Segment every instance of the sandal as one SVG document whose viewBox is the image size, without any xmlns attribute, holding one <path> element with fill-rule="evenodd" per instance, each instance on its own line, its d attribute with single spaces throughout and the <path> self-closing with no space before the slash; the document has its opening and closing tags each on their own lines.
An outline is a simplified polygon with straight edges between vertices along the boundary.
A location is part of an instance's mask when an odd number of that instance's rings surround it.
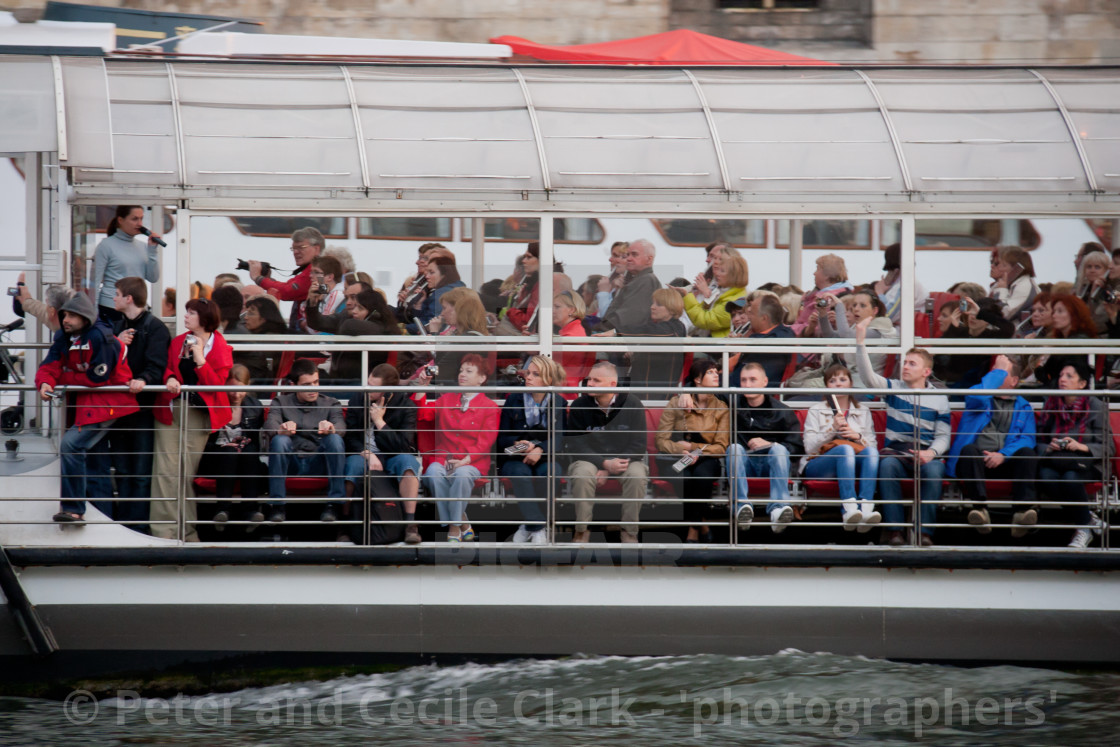
<svg viewBox="0 0 1120 747">
<path fill-rule="evenodd" d="M 476 537 L 475 533 L 472 527 L 468 526 L 466 530 L 461 532 L 461 541 L 468 542 L 474 541 Z"/>
<path fill-rule="evenodd" d="M 63 523 L 83 523 L 84 521 L 83 515 L 72 512 L 64 511 L 60 511 L 52 517 L 54 522 Z"/>
</svg>

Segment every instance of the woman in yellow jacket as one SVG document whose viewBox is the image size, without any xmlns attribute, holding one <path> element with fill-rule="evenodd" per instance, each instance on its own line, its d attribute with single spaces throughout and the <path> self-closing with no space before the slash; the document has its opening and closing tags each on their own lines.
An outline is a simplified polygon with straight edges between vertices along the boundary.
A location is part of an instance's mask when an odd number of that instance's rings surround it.
<svg viewBox="0 0 1120 747">
<path fill-rule="evenodd" d="M 711 265 L 713 276 L 710 284 L 701 273 L 697 276 L 692 293 L 683 288 L 677 289 L 682 293 L 684 309 L 695 328 L 709 332 L 711 337 L 721 338 L 729 335 L 731 324 L 730 313 L 725 309 L 728 302 L 745 296 L 749 278 L 747 261 L 735 251 L 714 251 Z"/>
<path fill-rule="evenodd" d="M 674 396 L 662 412 L 655 441 L 660 454 L 657 459 L 660 476 L 672 484 L 678 497 L 684 500 L 684 520 L 691 522 L 685 542 L 711 542 L 711 532 L 705 521 L 716 480 L 720 478 L 722 460 L 730 441 L 728 405 L 714 395 L 700 393 L 705 388 L 719 387 L 720 367 L 711 360 L 698 360 L 693 363 L 689 371 L 688 383 L 692 388 L 691 407 L 685 408 L 680 403 L 681 395 Z"/>
</svg>

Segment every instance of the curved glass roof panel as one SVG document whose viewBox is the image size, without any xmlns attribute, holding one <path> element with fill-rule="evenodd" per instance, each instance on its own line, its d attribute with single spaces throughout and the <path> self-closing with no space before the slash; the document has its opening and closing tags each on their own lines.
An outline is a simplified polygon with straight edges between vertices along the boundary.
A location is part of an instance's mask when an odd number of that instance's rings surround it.
<svg viewBox="0 0 1120 747">
<path fill-rule="evenodd" d="M 711 205 L 711 201 L 848 203 L 854 208 L 891 210 L 919 199 L 925 206 L 1022 203 L 1041 197 L 1092 206 L 1120 199 L 1120 68 L 987 69 L 983 68 L 672 68 L 547 66 L 158 61 L 109 58 L 68 77 L 61 99 L 80 112 L 103 90 L 108 114 L 95 125 L 68 112 L 66 135 L 74 189 L 80 195 L 107 197 L 121 191 L 164 198 L 390 198 L 403 207 L 411 199 L 548 201 L 552 200 Z M 33 103 L 37 118 L 53 118 L 51 58 L 8 57 L 3 88 Z M 0 140 L 13 152 L 51 146 L 51 121 L 31 129 L 16 118 L 0 122 Z M 88 85 L 96 74 L 104 76 L 104 86 Z"/>
</svg>

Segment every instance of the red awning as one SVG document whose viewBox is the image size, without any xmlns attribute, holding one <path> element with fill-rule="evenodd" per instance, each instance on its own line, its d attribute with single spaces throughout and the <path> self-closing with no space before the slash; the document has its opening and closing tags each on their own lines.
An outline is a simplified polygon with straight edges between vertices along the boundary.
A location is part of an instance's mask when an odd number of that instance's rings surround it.
<svg viewBox="0 0 1120 747">
<path fill-rule="evenodd" d="M 517 54 L 544 61 L 602 64 L 721 65 L 830 65 L 835 64 L 714 37 L 686 29 L 603 43 L 562 46 L 538 44 L 515 36 L 503 36 L 489 39 L 491 43 L 509 45 Z"/>
</svg>

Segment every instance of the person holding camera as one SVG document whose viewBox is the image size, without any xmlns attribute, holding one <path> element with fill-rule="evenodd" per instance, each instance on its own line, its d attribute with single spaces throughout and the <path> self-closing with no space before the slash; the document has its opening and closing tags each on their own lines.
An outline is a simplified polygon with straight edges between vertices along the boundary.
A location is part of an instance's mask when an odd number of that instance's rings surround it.
<svg viewBox="0 0 1120 747">
<path fill-rule="evenodd" d="M 1014 325 L 1003 316 L 999 302 L 992 298 L 973 299 L 965 294 L 956 308 L 951 308 L 947 326 L 941 335 L 946 338 L 992 339 L 1010 339 L 1014 333 Z M 934 374 L 951 388 L 967 389 L 978 383 L 986 372 L 990 355 L 958 355 L 940 354 L 934 357 Z"/>
<path fill-rule="evenodd" d="M 163 381 L 167 389 L 156 397 L 155 451 L 150 515 L 152 536 L 166 538 L 176 538 L 180 490 L 184 498 L 184 541 L 199 541 L 193 522 L 197 517 L 193 480 L 210 434 L 229 423 L 232 415 L 227 394 L 216 391 L 181 393 L 182 385 L 224 386 L 233 364 L 232 349 L 218 330 L 220 319 L 217 303 L 206 299 L 192 299 L 186 302 L 183 321 L 187 331 L 171 341 Z M 180 474 L 184 478 L 180 489 Z"/>
<path fill-rule="evenodd" d="M 1039 488 L 1046 497 L 1066 505 L 1066 509 L 1073 512 L 1072 524 L 1078 527 L 1068 547 L 1086 548 L 1092 540 L 1096 524 L 1090 510 L 1090 498 L 1085 489 L 1085 484 L 1100 481 L 1102 460 L 1113 458 L 1113 443 L 1107 405 L 1102 398 L 1085 396 L 1082 392 L 1088 385 L 1091 375 L 1089 367 L 1080 361 L 1072 361 L 1064 365 L 1059 374 L 1057 388 L 1070 393 L 1063 396 L 1047 397 L 1038 420 L 1038 434 L 1036 450 Z"/>
<path fill-rule="evenodd" d="M 343 275 L 341 263 L 334 256 L 320 255 L 312 260 L 310 273 L 311 287 L 307 296 L 303 329 L 305 333 L 317 332 L 316 328 L 310 324 L 312 310 L 321 317 L 328 317 L 334 315 L 344 306 L 345 300 L 344 285 L 340 282 Z M 317 334 L 327 334 L 319 330 Z"/>
<path fill-rule="evenodd" d="M 520 543 L 545 544 L 548 540 L 545 524 L 549 474 L 552 475 L 552 496 L 558 495 L 561 470 L 554 459 L 561 449 L 566 420 L 566 401 L 559 394 L 540 392 L 512 392 L 505 400 L 501 413 L 497 443 L 500 475 L 509 479 L 525 524 L 521 524 L 512 536 L 512 541 Z M 538 355 L 530 358 L 520 375 L 527 387 L 563 386 L 566 375 L 564 368 L 551 358 Z"/>
<path fill-rule="evenodd" d="M 992 261 L 994 280 L 989 295 L 1003 304 L 1003 317 L 1013 323 L 1018 322 L 1023 311 L 1029 311 L 1035 298 L 1039 293 L 1032 261 L 1029 252 L 1018 246 L 1004 246 L 997 249 Z"/>
<path fill-rule="evenodd" d="M 827 296 L 838 296 L 853 290 L 854 286 L 849 282 L 845 263 L 842 257 L 834 254 L 827 254 L 817 258 L 814 276 L 814 288 L 803 296 L 801 308 L 795 321 L 791 326 L 796 336 L 814 336 L 814 330 L 809 330 L 809 318 L 813 313 L 828 306 L 818 304 L 818 300 Z"/>
<path fill-rule="evenodd" d="M 305 317 L 305 302 L 312 285 L 311 274 L 312 260 L 320 255 L 325 247 L 325 239 L 318 229 L 310 226 L 293 231 L 291 249 L 297 268 L 295 276 L 285 282 L 270 278 L 271 268 L 268 264 L 253 259 L 245 263 L 252 281 L 280 301 L 292 301 L 293 305 L 289 317 L 289 330 L 294 334 L 304 333 Z"/>
</svg>

